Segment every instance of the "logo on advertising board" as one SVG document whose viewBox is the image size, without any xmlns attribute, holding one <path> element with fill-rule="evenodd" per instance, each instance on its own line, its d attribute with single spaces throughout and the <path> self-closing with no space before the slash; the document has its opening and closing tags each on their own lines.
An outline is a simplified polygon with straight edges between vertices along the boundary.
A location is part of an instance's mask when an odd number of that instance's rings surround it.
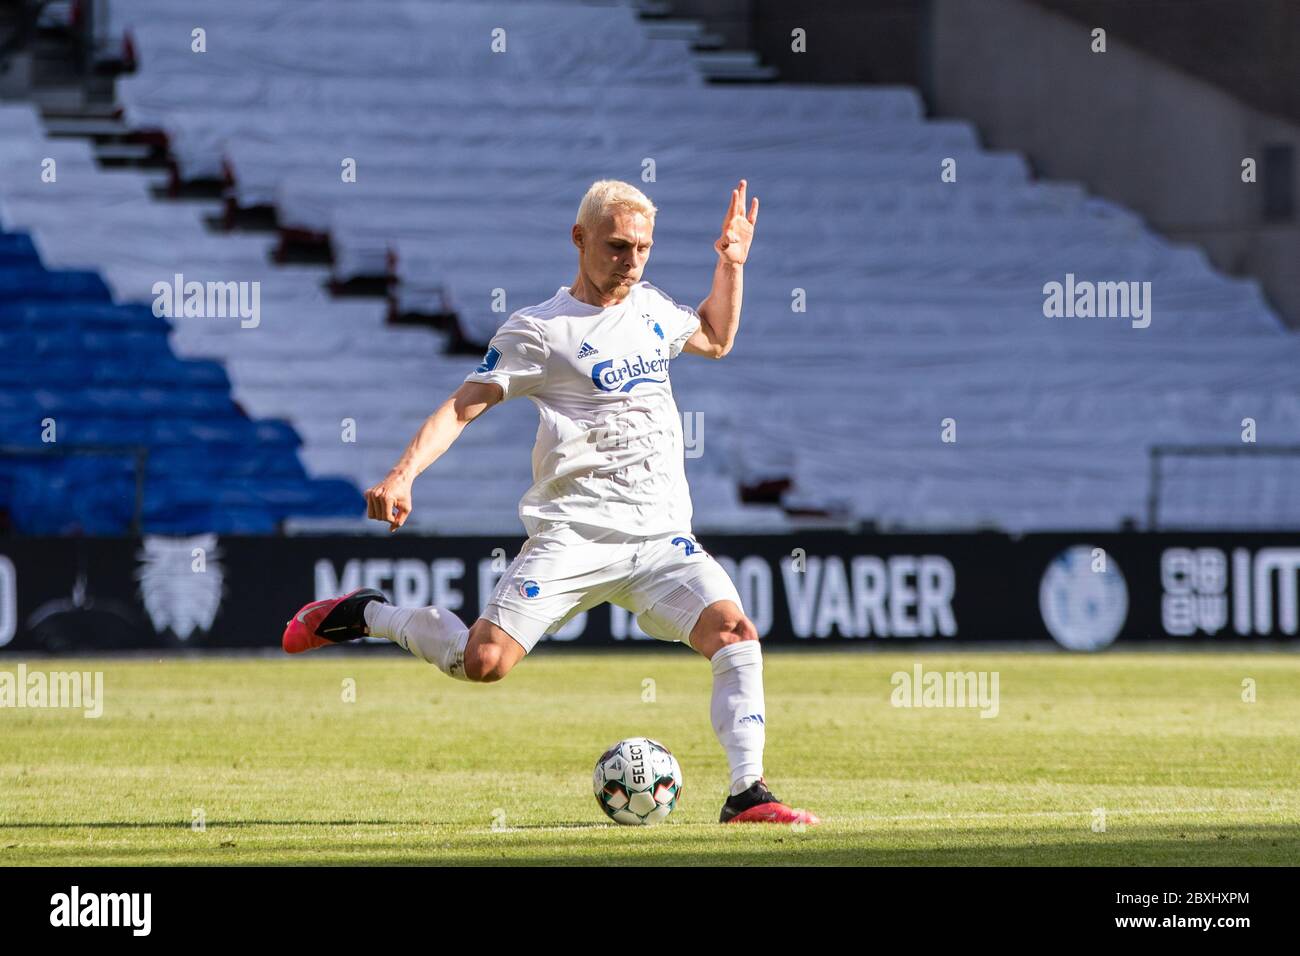
<svg viewBox="0 0 1300 956">
<path fill-rule="evenodd" d="M 1065 550 L 1049 563 L 1040 582 L 1039 597 L 1040 611 L 1047 630 L 1058 643 L 1070 650 L 1089 651 L 1098 650 L 1112 644 L 1123 628 L 1128 615 L 1128 591 L 1122 572 L 1112 558 L 1088 545 L 1076 545 Z"/>
<path fill-rule="evenodd" d="M 1253 552 L 1247 548 L 1234 548 L 1230 558 L 1222 548 L 1164 548 L 1160 560 L 1161 586 L 1161 621 L 1164 631 L 1171 636 L 1220 635 L 1231 623 L 1233 632 L 1241 636 L 1296 635 L 1300 630 L 1300 548 L 1265 547 Z"/>
<path fill-rule="evenodd" d="M 174 538 L 146 534 L 137 557 L 141 564 L 136 572 L 142 601 L 156 633 L 169 631 L 182 641 L 188 641 L 196 632 L 205 633 L 211 630 L 221 604 L 224 576 L 217 548 L 218 538 L 213 534 Z"/>
</svg>

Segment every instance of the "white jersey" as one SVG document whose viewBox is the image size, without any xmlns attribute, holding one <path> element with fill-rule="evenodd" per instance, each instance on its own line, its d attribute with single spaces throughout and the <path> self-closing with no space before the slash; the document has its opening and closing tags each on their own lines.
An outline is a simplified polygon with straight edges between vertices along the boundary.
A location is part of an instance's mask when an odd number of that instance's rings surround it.
<svg viewBox="0 0 1300 956">
<path fill-rule="evenodd" d="M 669 364 L 702 322 L 695 309 L 678 304 L 650 283 L 637 282 L 622 302 L 603 309 L 574 299 L 565 285 L 548 301 L 514 312 L 492 338 L 483 362 L 464 381 L 500 384 L 506 400 L 527 395 L 539 409 L 539 424 L 532 456 L 533 485 L 520 501 L 519 516 L 530 537 L 551 521 L 571 521 L 643 536 L 690 530 L 692 507 L 685 477 L 682 426 L 669 381 Z"/>
</svg>

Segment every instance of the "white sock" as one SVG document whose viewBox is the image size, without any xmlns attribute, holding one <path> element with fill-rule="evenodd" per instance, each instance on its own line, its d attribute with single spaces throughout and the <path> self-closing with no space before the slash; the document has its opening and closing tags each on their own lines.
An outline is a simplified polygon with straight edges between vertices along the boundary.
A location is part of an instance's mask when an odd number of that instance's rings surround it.
<svg viewBox="0 0 1300 956">
<path fill-rule="evenodd" d="M 401 608 L 375 600 L 365 605 L 363 612 L 367 626 L 372 635 L 388 639 L 420 659 L 433 664 L 443 672 L 456 679 L 467 680 L 464 665 L 464 655 L 470 630 L 453 611 L 435 607 Z"/>
<path fill-rule="evenodd" d="M 762 657 L 760 643 L 754 639 L 726 645 L 711 658 L 714 682 L 711 706 L 711 717 L 715 732 L 727 755 L 731 772 L 730 794 L 734 795 L 743 791 L 763 776 L 762 758 L 765 741 L 765 704 L 762 677 Z"/>
</svg>

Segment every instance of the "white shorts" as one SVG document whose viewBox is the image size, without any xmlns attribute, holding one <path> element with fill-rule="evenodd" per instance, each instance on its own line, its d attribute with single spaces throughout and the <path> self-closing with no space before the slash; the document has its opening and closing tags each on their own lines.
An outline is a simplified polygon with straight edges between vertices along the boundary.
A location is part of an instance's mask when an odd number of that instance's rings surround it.
<svg viewBox="0 0 1300 956">
<path fill-rule="evenodd" d="M 723 567 L 700 546 L 691 532 L 644 537 L 570 522 L 553 522 L 528 539 L 498 583 L 481 616 L 500 627 L 529 652 L 543 635 L 557 631 L 576 615 L 609 601 L 635 613 L 638 626 L 653 638 L 686 643 L 702 611 L 717 600 L 731 600 L 743 611 L 739 594 Z"/>
</svg>

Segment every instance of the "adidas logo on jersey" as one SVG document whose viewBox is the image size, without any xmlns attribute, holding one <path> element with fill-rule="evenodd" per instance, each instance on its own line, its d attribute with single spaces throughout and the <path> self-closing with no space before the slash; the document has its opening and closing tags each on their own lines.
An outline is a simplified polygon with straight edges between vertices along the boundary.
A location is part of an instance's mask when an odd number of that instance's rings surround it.
<svg viewBox="0 0 1300 956">
<path fill-rule="evenodd" d="M 599 350 L 595 348 L 585 341 L 584 341 L 577 357 L 580 358 L 585 358 L 597 354 Z"/>
</svg>

